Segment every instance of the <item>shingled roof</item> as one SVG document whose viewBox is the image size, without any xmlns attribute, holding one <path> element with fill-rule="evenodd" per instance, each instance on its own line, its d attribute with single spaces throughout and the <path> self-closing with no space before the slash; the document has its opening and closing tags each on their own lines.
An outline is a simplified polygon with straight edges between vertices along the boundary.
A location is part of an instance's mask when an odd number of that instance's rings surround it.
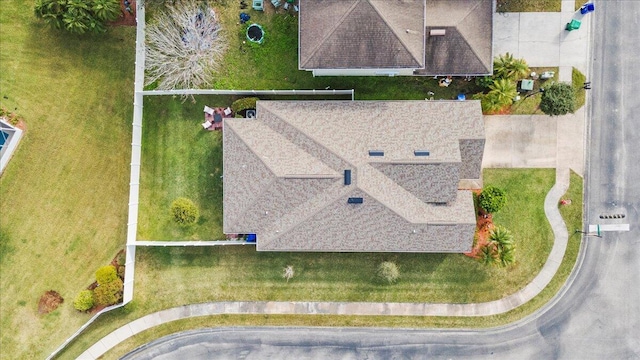
<svg viewBox="0 0 640 360">
<path fill-rule="evenodd" d="M 479 75 L 492 73 L 492 44 L 493 22 L 493 0 L 427 0 L 425 49 L 425 69 L 419 73 L 429 75 Z M 445 36 L 431 36 L 431 30 L 445 30 Z"/>
<path fill-rule="evenodd" d="M 299 65 L 301 69 L 314 69 L 327 68 L 331 69 L 360 68 L 424 68 L 424 0 L 300 0 L 299 32 L 300 44 Z"/>
<path fill-rule="evenodd" d="M 399 69 L 408 68 L 416 70 L 416 74 L 427 75 L 479 75 L 492 74 L 493 0 L 300 0 L 299 37 L 299 67 L 306 70 L 323 69 Z M 444 35 L 430 36 L 432 30 L 444 31 Z"/>
<path fill-rule="evenodd" d="M 475 219 L 471 192 L 456 189 L 460 178 L 479 178 L 484 142 L 484 130 L 479 101 L 366 101 L 259 101 L 256 119 L 225 119 L 223 138 L 224 186 L 224 233 L 254 233 L 258 235 L 257 249 L 276 251 L 358 251 L 455 252 L 469 251 L 472 243 Z M 385 156 L 371 156 L 368 150 L 382 150 Z M 361 198 L 362 204 L 349 204 L 349 198 Z M 415 150 L 428 151 L 429 156 L 416 156 Z M 351 172 L 347 182 L 345 170 Z"/>
</svg>

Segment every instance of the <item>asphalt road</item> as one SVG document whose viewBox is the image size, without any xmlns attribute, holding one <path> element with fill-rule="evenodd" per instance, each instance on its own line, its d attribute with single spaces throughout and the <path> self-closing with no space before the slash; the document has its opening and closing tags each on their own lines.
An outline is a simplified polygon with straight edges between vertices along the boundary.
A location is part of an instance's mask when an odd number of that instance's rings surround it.
<svg viewBox="0 0 640 360">
<path fill-rule="evenodd" d="M 592 121 L 587 169 L 587 223 L 631 223 L 631 232 L 604 233 L 602 238 L 588 237 L 583 242 L 579 271 L 573 273 L 568 287 L 540 312 L 515 324 L 498 329 L 475 331 L 410 330 L 333 328 L 224 328 L 182 333 L 159 339 L 127 355 L 123 359 L 249 359 L 266 358 L 289 359 L 398 359 L 421 358 L 450 359 L 640 359 L 640 232 L 637 223 L 640 200 L 640 100 L 639 94 L 640 80 L 640 0 L 598 0 L 593 23 L 593 53 L 591 102 L 590 111 Z M 624 213 L 624 220 L 600 220 L 600 214 Z"/>
</svg>

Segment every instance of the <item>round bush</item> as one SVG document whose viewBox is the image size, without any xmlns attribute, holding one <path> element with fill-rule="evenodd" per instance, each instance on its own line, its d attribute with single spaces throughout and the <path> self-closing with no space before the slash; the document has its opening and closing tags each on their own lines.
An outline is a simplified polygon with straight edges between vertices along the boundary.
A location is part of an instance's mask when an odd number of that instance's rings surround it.
<svg viewBox="0 0 640 360">
<path fill-rule="evenodd" d="M 507 199 L 505 191 L 499 188 L 493 186 L 489 186 L 484 189 L 478 197 L 479 204 L 486 212 L 491 213 L 495 213 L 501 210 L 506 204 Z"/>
<path fill-rule="evenodd" d="M 115 304 L 120 301 L 122 297 L 123 283 L 121 279 L 117 278 L 117 279 L 113 281 L 99 286 L 95 288 L 94 292 L 95 298 L 95 302 L 99 305 L 106 305 L 106 306 Z"/>
<path fill-rule="evenodd" d="M 376 274 L 378 281 L 385 283 L 392 284 L 398 281 L 400 274 L 398 266 L 394 262 L 386 261 L 379 265 Z"/>
<path fill-rule="evenodd" d="M 118 278 L 117 271 L 115 267 L 111 265 L 101 267 L 95 272 L 96 280 L 100 286 L 101 285 L 109 283 L 113 281 Z"/>
<path fill-rule="evenodd" d="M 199 216 L 199 211 L 195 204 L 190 200 L 186 198 L 178 198 L 172 203 L 171 208 L 171 213 L 173 216 L 175 221 L 180 224 L 187 225 L 192 224 L 196 222 Z"/>
<path fill-rule="evenodd" d="M 92 308 L 95 303 L 93 293 L 91 290 L 82 290 L 76 297 L 73 302 L 73 305 L 76 310 L 82 311 L 86 311 Z"/>
</svg>

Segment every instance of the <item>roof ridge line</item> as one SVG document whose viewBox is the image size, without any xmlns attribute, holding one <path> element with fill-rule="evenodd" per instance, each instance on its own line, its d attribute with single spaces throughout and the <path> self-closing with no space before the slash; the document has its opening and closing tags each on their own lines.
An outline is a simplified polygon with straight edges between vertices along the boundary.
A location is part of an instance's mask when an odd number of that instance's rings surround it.
<svg viewBox="0 0 640 360">
<path fill-rule="evenodd" d="M 337 31 L 337 29 L 345 20 L 351 13 L 354 9 L 362 0 L 355 0 L 351 7 L 349 9 L 335 25 L 334 28 L 323 37 L 322 41 L 319 42 L 315 49 L 312 50 L 307 57 L 307 59 L 313 58 L 317 52 L 327 39 Z M 300 64 L 300 67 L 305 67 L 305 64 Z"/>
<path fill-rule="evenodd" d="M 425 54 L 425 50 L 423 46 L 423 57 L 422 61 L 421 61 L 415 57 L 406 44 L 386 19 L 380 12 L 376 6 L 370 1 L 367 1 L 376 12 L 391 31 L 409 54 L 411 54 L 411 57 L 419 63 L 417 64 L 423 67 L 426 66 L 426 62 L 424 58 Z M 423 14 L 423 23 L 422 30 L 426 32 L 426 20 Z M 423 31 L 422 41 L 424 44 L 425 40 L 425 34 Z M 426 2 L 423 0 L 425 3 L 425 10 L 426 8 Z"/>
<path fill-rule="evenodd" d="M 463 35 L 463 33 L 458 26 L 458 24 L 462 23 L 464 19 L 465 19 L 477 8 L 482 4 L 482 0 L 478 0 L 475 4 L 465 15 L 461 17 L 460 21 L 458 21 L 454 27 L 456 28 L 461 35 Z M 480 61 L 486 68 L 486 64 L 481 60 L 481 58 L 476 51 L 476 49 L 467 41 L 466 36 L 461 36 L 473 53 Z M 492 72 L 493 70 L 494 69 L 488 68 L 487 69 L 487 70 Z M 492 43 L 493 45 L 493 40 Z"/>
<path fill-rule="evenodd" d="M 327 147 L 317 140 L 309 135 L 293 124 L 287 121 L 269 109 L 266 109 L 269 113 L 278 119 L 294 129 L 300 134 L 311 141 L 318 146 L 322 148 L 337 158 L 355 168 L 358 167 L 350 161 L 337 154 L 331 149 Z M 323 163 L 333 170 L 339 173 L 342 169 L 336 169 L 314 155 L 310 153 L 296 144 L 297 143 L 292 142 L 292 143 Z M 266 126 L 275 131 L 272 127 L 265 123 Z M 284 134 L 279 134 L 281 135 L 291 142 L 289 139 L 284 136 Z M 265 101 L 266 104 L 270 101 Z M 266 105 L 260 105 L 264 107 Z M 277 99 L 273 101 L 278 101 Z"/>
</svg>

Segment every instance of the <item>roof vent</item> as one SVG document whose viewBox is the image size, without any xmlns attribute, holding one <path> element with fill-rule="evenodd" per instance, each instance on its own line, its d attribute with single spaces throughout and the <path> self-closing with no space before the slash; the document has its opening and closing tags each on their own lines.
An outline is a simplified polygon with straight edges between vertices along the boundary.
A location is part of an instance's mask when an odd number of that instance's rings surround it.
<svg viewBox="0 0 640 360">
<path fill-rule="evenodd" d="M 368 150 L 369 156 L 380 156 L 378 157 L 384 156 L 384 151 L 382 150 Z"/>
<path fill-rule="evenodd" d="M 348 198 L 348 203 L 351 204 L 362 204 L 363 202 L 363 198 L 361 197 L 352 197 Z"/>
<path fill-rule="evenodd" d="M 414 150 L 414 155 L 417 156 L 429 156 L 430 154 L 430 152 L 426 150 Z"/>
<path fill-rule="evenodd" d="M 350 185 L 351 183 L 351 170 L 344 170 L 344 185 Z"/>
<path fill-rule="evenodd" d="M 446 29 L 431 29 L 429 34 L 431 35 L 429 36 L 444 36 L 446 33 Z"/>
</svg>

